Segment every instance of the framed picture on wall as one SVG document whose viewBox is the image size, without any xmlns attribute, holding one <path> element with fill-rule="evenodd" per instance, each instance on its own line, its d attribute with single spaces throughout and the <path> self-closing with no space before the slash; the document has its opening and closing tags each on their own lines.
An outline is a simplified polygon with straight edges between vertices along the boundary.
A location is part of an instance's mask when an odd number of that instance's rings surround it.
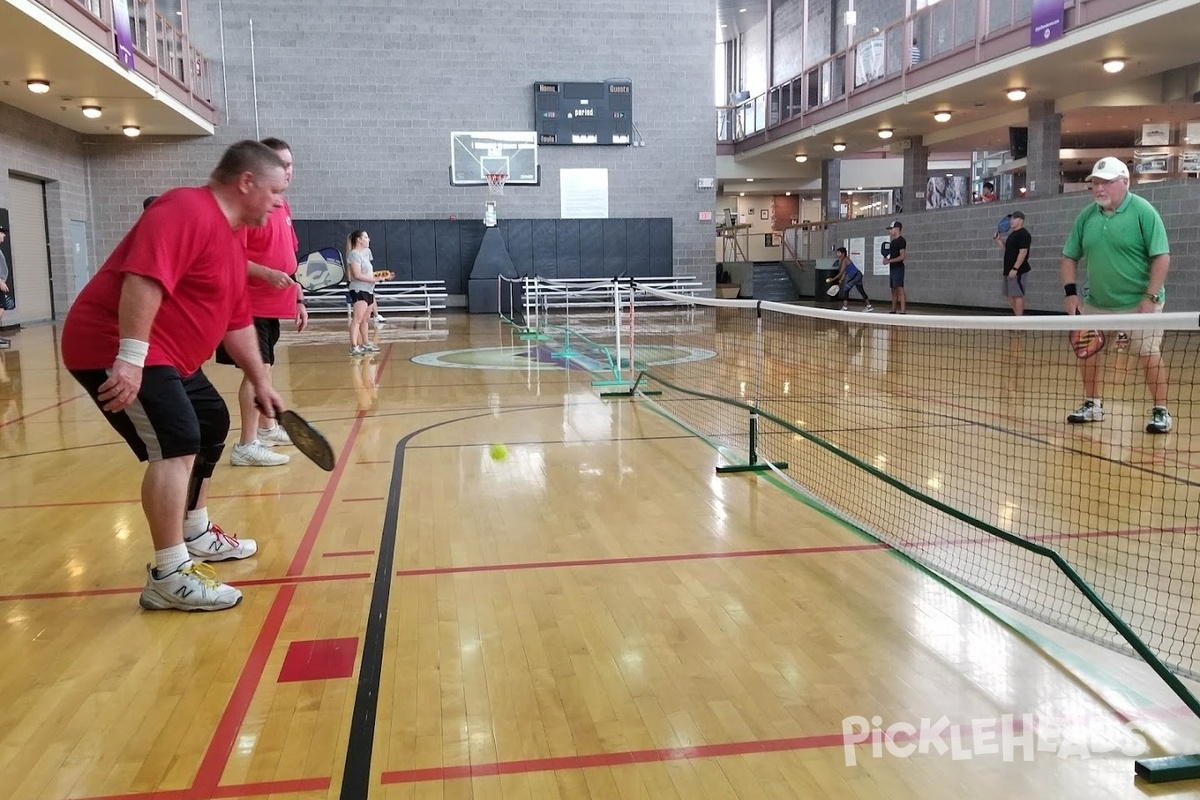
<svg viewBox="0 0 1200 800">
<path fill-rule="evenodd" d="M 769 210 L 763 209 L 760 213 L 760 220 L 769 220 Z"/>
</svg>

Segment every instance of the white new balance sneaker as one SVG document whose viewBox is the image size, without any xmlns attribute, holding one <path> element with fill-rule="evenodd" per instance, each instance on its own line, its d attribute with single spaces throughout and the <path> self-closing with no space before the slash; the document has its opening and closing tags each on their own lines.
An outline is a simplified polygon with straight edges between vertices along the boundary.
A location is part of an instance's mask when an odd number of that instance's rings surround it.
<svg viewBox="0 0 1200 800">
<path fill-rule="evenodd" d="M 291 445 L 292 441 L 284 429 L 278 425 L 269 429 L 257 428 L 257 441 L 266 447 L 273 447 L 279 445 Z"/>
<path fill-rule="evenodd" d="M 190 563 L 177 571 L 162 577 L 157 576 L 151 566 L 147 564 L 147 581 L 139 599 L 140 607 L 149 610 L 215 611 L 231 608 L 242 601 L 242 593 L 238 589 L 220 582 L 212 568 L 206 564 Z"/>
<path fill-rule="evenodd" d="M 257 553 L 257 541 L 250 539 L 241 540 L 236 536 L 228 534 L 215 524 L 210 523 L 208 529 L 197 537 L 185 542 L 189 555 L 195 560 L 210 562 L 247 558 Z"/>
<path fill-rule="evenodd" d="M 290 456 L 272 451 L 257 440 L 245 445 L 237 444 L 232 447 L 230 458 L 230 464 L 234 466 L 276 466 L 285 464 L 290 461 Z"/>
</svg>

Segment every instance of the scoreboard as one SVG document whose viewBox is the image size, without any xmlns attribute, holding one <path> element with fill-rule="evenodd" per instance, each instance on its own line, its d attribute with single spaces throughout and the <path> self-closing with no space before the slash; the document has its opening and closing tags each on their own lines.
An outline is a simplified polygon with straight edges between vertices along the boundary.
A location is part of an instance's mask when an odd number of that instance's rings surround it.
<svg viewBox="0 0 1200 800">
<path fill-rule="evenodd" d="M 601 82 L 577 82 L 539 81 L 534 84 L 535 127 L 538 145 L 629 145 L 633 143 L 632 96 L 632 83 L 628 80 L 609 80 Z"/>
</svg>

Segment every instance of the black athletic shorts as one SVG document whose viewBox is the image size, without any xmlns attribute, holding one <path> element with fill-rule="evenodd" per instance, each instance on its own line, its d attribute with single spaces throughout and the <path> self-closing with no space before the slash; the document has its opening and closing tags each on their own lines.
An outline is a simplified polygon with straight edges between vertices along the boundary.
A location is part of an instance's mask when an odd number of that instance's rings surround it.
<svg viewBox="0 0 1200 800">
<path fill-rule="evenodd" d="M 275 361 L 274 349 L 280 337 L 281 328 L 280 320 L 273 318 L 254 318 L 254 326 L 258 341 L 263 362 L 268 365 L 273 365 Z M 216 350 L 216 363 L 230 365 L 237 365 L 221 343 Z"/>
<path fill-rule="evenodd" d="M 374 296 L 372 292 L 358 291 L 350 291 L 351 303 L 362 302 L 366 303 L 369 306 L 374 300 Z"/>
<path fill-rule="evenodd" d="M 200 370 L 186 378 L 181 378 L 175 367 L 151 366 L 143 370 L 142 382 L 136 401 L 125 409 L 116 413 L 103 412 L 107 421 L 126 441 L 140 461 L 152 461 L 198 454 L 203 447 L 223 445 L 228 434 L 230 421 L 228 409 L 220 394 Z M 72 374 L 100 407 L 99 388 L 108 378 L 107 370 L 71 370 Z"/>
</svg>

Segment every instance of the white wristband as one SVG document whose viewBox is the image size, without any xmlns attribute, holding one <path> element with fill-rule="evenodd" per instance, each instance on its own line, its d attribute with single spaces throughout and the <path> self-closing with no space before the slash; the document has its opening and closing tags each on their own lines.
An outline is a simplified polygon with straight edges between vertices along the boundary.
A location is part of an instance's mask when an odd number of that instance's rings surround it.
<svg viewBox="0 0 1200 800">
<path fill-rule="evenodd" d="M 148 342 L 130 338 L 123 338 L 119 340 L 119 349 L 116 358 L 124 361 L 140 368 L 144 366 L 146 358 L 148 354 L 149 346 Z"/>
</svg>

